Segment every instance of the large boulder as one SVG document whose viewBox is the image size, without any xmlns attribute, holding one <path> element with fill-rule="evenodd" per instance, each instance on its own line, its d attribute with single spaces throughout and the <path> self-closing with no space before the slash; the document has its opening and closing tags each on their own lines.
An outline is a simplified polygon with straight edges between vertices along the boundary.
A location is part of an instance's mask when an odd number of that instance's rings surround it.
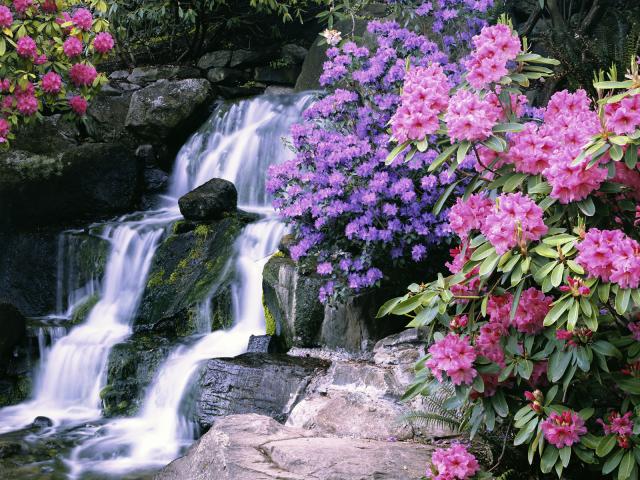
<svg viewBox="0 0 640 480">
<path fill-rule="evenodd" d="M 186 136 L 181 130 L 188 129 L 192 123 L 198 123 L 202 116 L 199 108 L 206 104 L 210 93 L 210 84 L 206 79 L 196 78 L 174 81 L 160 80 L 144 88 L 134 92 L 132 98 L 125 125 L 134 132 L 143 137 L 153 139 L 165 139 L 174 134 L 178 134 L 181 138 Z"/>
<path fill-rule="evenodd" d="M 231 182 L 218 178 L 214 178 L 181 197 L 178 202 L 180 210 L 185 219 L 193 221 L 206 221 L 219 220 L 225 216 L 235 211 L 237 207 L 238 194 L 235 185 Z"/>
<path fill-rule="evenodd" d="M 15 404 L 25 400 L 31 391 L 32 373 L 37 356 L 37 348 L 28 336 L 26 319 L 15 306 L 7 303 L 0 303 L 0 407 Z"/>
<path fill-rule="evenodd" d="M 312 377 L 327 368 L 328 363 L 318 359 L 293 357 L 285 355 L 274 355 L 262 353 L 247 353 L 234 358 L 209 360 L 203 368 L 198 385 L 196 412 L 196 421 L 204 431 L 208 429 L 217 417 L 233 414 L 255 413 L 270 416 L 280 421 L 285 421 L 292 407 L 296 404 Z"/>
<path fill-rule="evenodd" d="M 13 305 L 6 303 L 0 303 L 0 359 L 8 358 L 12 353 L 15 347 L 26 338 L 26 319 Z"/>
<path fill-rule="evenodd" d="M 198 60 L 197 64 L 198 68 L 204 70 L 208 70 L 212 68 L 217 68 L 226 67 L 229 63 L 231 59 L 232 53 L 230 50 L 220 50 L 206 53 Z"/>
<path fill-rule="evenodd" d="M 145 86 L 162 79 L 169 80 L 179 80 L 199 77 L 200 73 L 197 68 L 188 66 L 172 65 L 158 65 L 154 66 L 136 67 L 127 77 L 127 81 L 132 84 Z"/>
<path fill-rule="evenodd" d="M 268 417 L 252 414 L 223 417 L 216 420 L 209 432 L 190 448 L 185 456 L 174 461 L 155 476 L 155 480 L 235 480 L 245 478 L 256 480 L 286 479 L 291 480 L 368 480 L 374 478 L 380 480 L 408 480 L 422 477 L 433 447 L 409 442 L 396 442 L 317 436 L 307 430 L 283 426 Z"/>
<path fill-rule="evenodd" d="M 0 155 L 0 218 L 24 226 L 50 224 L 65 221 L 77 221 L 82 218 L 93 219 L 132 210 L 138 202 L 142 170 L 141 166 L 127 149 L 117 144 L 99 143 L 89 143 L 52 155 L 43 155 L 15 149 Z"/>
</svg>

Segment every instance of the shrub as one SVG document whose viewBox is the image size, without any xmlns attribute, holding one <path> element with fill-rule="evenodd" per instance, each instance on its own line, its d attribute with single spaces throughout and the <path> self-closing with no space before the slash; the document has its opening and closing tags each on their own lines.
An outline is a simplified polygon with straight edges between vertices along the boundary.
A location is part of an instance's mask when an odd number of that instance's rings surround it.
<svg viewBox="0 0 640 480">
<path fill-rule="evenodd" d="M 113 48 L 114 42 L 108 31 L 108 22 L 99 16 L 106 11 L 107 5 L 103 0 L 5 0 L 0 2 L 0 85 L 0 144 L 6 146 L 12 137 L 12 128 L 39 118 L 42 114 L 57 111 L 68 112 L 81 116 L 85 114 L 88 101 L 107 80 L 104 76 L 98 74 L 92 63 L 105 57 Z"/>
<path fill-rule="evenodd" d="M 441 79 L 446 71 L 454 84 L 459 76 L 460 66 L 456 61 L 464 53 L 473 33 L 484 23 L 471 13 L 480 14 L 466 5 L 470 2 L 451 1 L 446 8 L 433 7 L 435 11 L 419 7 L 415 10 L 439 40 L 440 44 L 395 23 L 374 21 L 368 24 L 368 32 L 376 39 L 371 48 L 358 45 L 352 41 L 342 41 L 336 31 L 325 32 L 328 41 L 334 45 L 328 50 L 321 81 L 326 90 L 315 105 L 305 112 L 303 123 L 292 128 L 295 158 L 271 169 L 268 190 L 275 195 L 274 206 L 293 228 L 296 241 L 291 248 L 291 256 L 328 279 L 319 296 L 323 301 L 349 290 L 357 290 L 377 285 L 391 267 L 402 265 L 406 258 L 413 262 L 423 262 L 432 248 L 450 237 L 445 215 L 431 213 L 433 206 L 445 189 L 453 188 L 460 192 L 464 183 L 457 183 L 455 175 L 449 172 L 425 176 L 424 169 L 439 153 L 426 145 L 407 155 L 400 155 L 390 164 L 385 164 L 390 136 L 388 123 L 402 100 L 401 93 L 407 62 L 429 71 L 429 65 L 434 62 L 443 63 L 432 75 Z M 422 72 L 411 78 L 419 84 Z"/>
<path fill-rule="evenodd" d="M 428 142 L 441 152 L 428 168 L 432 174 L 459 169 L 459 164 L 473 162 L 476 173 L 453 206 L 448 190 L 437 205 L 452 205 L 448 212 L 450 227 L 461 240 L 449 265 L 452 275 L 425 284 L 409 286 L 409 294 L 383 304 L 378 314 L 412 314 L 411 327 L 428 327 L 432 341 L 428 356 L 418 363 L 417 377 L 406 396 L 427 395 L 442 383 L 453 384 L 456 394 L 445 403 L 450 409 L 463 409 L 471 434 L 513 424 L 517 429 L 513 445 L 527 447 L 529 463 L 537 461 L 545 474 L 555 470 L 559 478 L 565 469 L 591 469 L 619 479 L 637 478 L 640 461 L 640 326 L 636 316 L 640 305 L 640 244 L 638 240 L 638 146 L 640 142 L 640 77 L 635 59 L 623 82 L 617 79 L 615 69 L 594 83 L 599 98 L 591 100 L 584 90 L 557 92 L 542 111 L 527 108 L 522 94 L 532 81 L 552 73 L 548 66 L 557 63 L 527 51 L 527 41 L 520 42 L 507 24 L 485 28 L 473 41 L 475 50 L 467 64 L 466 80 L 438 100 L 447 103 L 446 113 L 438 115 L 439 127 L 434 136 L 411 138 L 396 151 L 417 150 Z M 407 101 L 430 104 L 414 97 Z"/>
</svg>

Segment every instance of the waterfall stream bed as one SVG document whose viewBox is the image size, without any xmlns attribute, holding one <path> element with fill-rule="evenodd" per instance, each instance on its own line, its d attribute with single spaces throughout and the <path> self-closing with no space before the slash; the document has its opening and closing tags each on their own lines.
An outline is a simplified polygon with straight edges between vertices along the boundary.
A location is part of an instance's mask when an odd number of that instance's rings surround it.
<svg viewBox="0 0 640 480">
<path fill-rule="evenodd" d="M 194 374 L 203 361 L 211 358 L 236 356 L 246 351 L 250 335 L 265 334 L 265 321 L 262 304 L 262 268 L 286 231 L 285 227 L 273 214 L 265 186 L 268 165 L 283 161 L 290 153 L 282 140 L 313 98 L 310 94 L 259 97 L 219 107 L 201 129 L 191 137 L 178 154 L 167 195 L 160 200 L 158 209 L 132 214 L 88 228 L 109 245 L 104 265 L 80 272 L 69 266 L 73 250 L 67 233 L 60 238 L 57 312 L 38 321 L 38 341 L 41 359 L 37 370 L 31 399 L 21 404 L 0 409 L 0 477 L 27 479 L 144 479 L 177 457 L 197 438 L 198 430 L 185 413 L 188 408 L 185 398 Z M 209 293 L 199 308 L 196 324 L 203 326 L 199 332 L 181 340 L 155 372 L 136 417 L 103 418 L 101 393 L 106 384 L 107 366 L 112 348 L 132 335 L 136 315 L 147 284 L 154 255 L 173 224 L 182 218 L 176 204 L 179 197 L 216 176 L 231 181 L 237 186 L 240 209 L 258 214 L 258 219 L 244 227 L 234 244 L 233 252 L 221 274 L 230 278 L 233 325 L 228 329 L 211 331 L 208 309 L 223 277 L 208 286 Z M 80 308 L 88 308 L 87 316 L 78 324 L 71 322 Z M 35 417 L 46 417 L 40 427 L 32 427 Z"/>
</svg>

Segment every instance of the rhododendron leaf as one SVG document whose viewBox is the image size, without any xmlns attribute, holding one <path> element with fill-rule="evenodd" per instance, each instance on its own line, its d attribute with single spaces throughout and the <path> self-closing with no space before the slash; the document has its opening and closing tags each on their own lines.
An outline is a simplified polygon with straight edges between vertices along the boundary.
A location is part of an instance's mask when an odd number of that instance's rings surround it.
<svg viewBox="0 0 640 480">
<path fill-rule="evenodd" d="M 607 455 L 612 451 L 616 444 L 616 439 L 617 440 L 615 435 L 607 435 L 601 439 L 596 448 L 596 456 L 603 457 Z"/>
<path fill-rule="evenodd" d="M 521 53 L 516 56 L 516 61 L 519 62 L 528 62 L 538 60 L 542 58 L 542 56 L 538 54 L 530 53 Z M 544 0 L 540 0 L 540 2 L 544 2 Z"/>
<path fill-rule="evenodd" d="M 539 244 L 541 245 L 536 246 L 532 251 L 537 254 L 547 258 L 558 258 L 559 256 L 558 250 L 550 247 L 550 246 L 543 244 Z"/>
<path fill-rule="evenodd" d="M 609 153 L 611 157 L 614 161 L 620 161 L 622 158 L 624 153 L 620 145 L 618 145 L 614 143 L 610 146 Z"/>
<path fill-rule="evenodd" d="M 496 152 L 501 153 L 505 151 L 507 147 L 506 143 L 503 139 L 493 136 L 481 143 L 488 148 Z"/>
<path fill-rule="evenodd" d="M 576 359 L 578 368 L 585 372 L 588 372 L 590 368 L 590 360 L 587 351 L 584 347 L 580 346 L 575 351 Z"/>
<path fill-rule="evenodd" d="M 517 434 L 514 439 L 514 446 L 517 446 L 529 441 L 538 424 L 538 418 L 536 414 Z"/>
<path fill-rule="evenodd" d="M 472 387 L 476 392 L 480 393 L 484 393 L 484 382 L 482 378 L 483 377 L 479 375 L 474 378 L 472 385 Z"/>
<path fill-rule="evenodd" d="M 529 380 L 533 371 L 533 364 L 534 363 L 529 360 L 523 360 L 525 361 L 521 361 L 518 365 L 518 373 L 523 379 L 528 380 Z"/>
<path fill-rule="evenodd" d="M 492 253 L 495 253 L 495 248 L 491 244 L 487 242 L 476 249 L 469 259 L 475 261 L 484 259 Z"/>
<path fill-rule="evenodd" d="M 640 289 L 632 289 L 631 292 L 631 297 L 633 301 L 636 306 L 640 306 Z"/>
<path fill-rule="evenodd" d="M 559 245 L 563 245 L 566 243 L 577 240 L 577 237 L 569 234 L 560 234 L 549 237 L 543 238 L 543 243 L 553 246 Z"/>
<path fill-rule="evenodd" d="M 495 269 L 499 261 L 500 257 L 497 253 L 494 252 L 484 260 L 480 266 L 479 274 L 481 277 L 485 277 L 491 274 Z"/>
<path fill-rule="evenodd" d="M 544 320 L 544 326 L 548 326 L 552 325 L 558 321 L 558 320 L 570 306 L 570 301 L 559 301 L 553 306 L 546 316 Z"/>
<path fill-rule="evenodd" d="M 453 144 L 445 149 L 445 150 L 436 157 L 434 161 L 430 164 L 428 168 L 428 172 L 432 172 L 437 169 L 457 150 L 459 146 L 458 144 Z"/>
<path fill-rule="evenodd" d="M 621 136 L 613 136 L 609 137 L 609 141 L 613 144 L 619 146 L 623 146 L 627 145 L 630 141 L 630 137 L 623 135 L 619 135 Z"/>
<path fill-rule="evenodd" d="M 629 80 L 625 81 L 610 81 L 596 82 L 592 85 L 599 90 L 610 89 L 614 89 L 629 88 L 633 86 L 633 80 Z"/>
<path fill-rule="evenodd" d="M 426 326 L 430 324 L 434 320 L 438 313 L 440 307 L 436 306 L 434 307 L 426 308 L 419 312 L 416 316 L 407 326 L 407 328 L 418 328 Z"/>
<path fill-rule="evenodd" d="M 448 187 L 443 193 L 434 206 L 433 211 L 433 215 L 438 215 L 444 206 L 446 202 L 455 189 L 462 180 L 458 180 L 450 185 Z"/>
<path fill-rule="evenodd" d="M 593 308 L 590 301 L 586 298 L 581 296 L 580 301 L 580 307 L 583 313 L 586 317 L 591 317 L 593 312 Z"/>
<path fill-rule="evenodd" d="M 622 354 L 615 346 L 608 342 L 603 340 L 598 340 L 591 345 L 592 349 L 597 352 L 605 356 L 614 357 L 622 359 Z"/>
<path fill-rule="evenodd" d="M 538 205 L 543 211 L 545 211 L 550 207 L 557 202 L 557 199 L 549 196 L 543 199 Z"/>
<path fill-rule="evenodd" d="M 523 276 L 522 263 L 518 263 L 518 264 L 511 272 L 511 279 L 510 277 L 511 286 L 513 287 L 519 284 Z"/>
<path fill-rule="evenodd" d="M 422 297 L 418 295 L 415 295 L 404 300 L 400 302 L 393 308 L 391 312 L 395 315 L 403 315 L 410 312 L 414 311 L 416 308 L 422 304 Z"/>
<path fill-rule="evenodd" d="M 605 462 L 602 469 L 602 473 L 606 475 L 610 473 L 616 469 L 620 463 L 625 452 L 623 449 L 619 449 Z"/>
<path fill-rule="evenodd" d="M 509 413 L 509 408 L 505 398 L 502 390 L 498 390 L 491 399 L 494 409 L 499 416 L 505 418 Z"/>
<path fill-rule="evenodd" d="M 551 272 L 557 265 L 557 262 L 549 262 L 539 269 L 534 273 L 534 279 L 536 282 L 541 283 L 544 279 L 548 278 L 548 276 Z"/>
<path fill-rule="evenodd" d="M 571 306 L 568 313 L 567 320 L 567 328 L 570 332 L 574 330 L 577 322 L 580 308 L 579 303 L 574 298 L 571 302 Z"/>
<path fill-rule="evenodd" d="M 566 371 L 572 356 L 571 353 L 562 351 L 560 350 L 556 350 L 549 360 L 548 369 L 548 375 L 549 379 L 553 382 L 557 382 L 562 378 Z"/>
<path fill-rule="evenodd" d="M 530 406 L 531 405 L 527 404 L 519 409 L 514 415 L 514 422 L 518 421 L 522 418 L 528 415 L 533 411 Z M 514 424 L 513 425 L 517 427 L 515 428 L 521 428 L 519 427 Z M 523 425 L 528 422 L 525 422 L 521 425 Z"/>
<path fill-rule="evenodd" d="M 626 312 L 628 308 L 631 295 L 631 289 L 624 289 L 620 288 L 616 294 L 614 306 L 615 310 L 618 314 L 622 315 Z"/>
<path fill-rule="evenodd" d="M 505 381 L 506 379 L 510 377 L 512 373 L 515 366 L 514 364 L 510 364 L 505 367 L 499 376 L 498 380 L 501 382 Z"/>
<path fill-rule="evenodd" d="M 596 210 L 594 203 L 591 197 L 587 197 L 587 198 L 578 202 L 577 203 L 578 208 L 581 210 L 583 214 L 589 217 L 593 216 L 595 214 Z"/>
<path fill-rule="evenodd" d="M 544 181 L 543 182 L 539 182 L 539 183 L 532 187 L 528 188 L 528 193 L 531 194 L 542 194 L 546 195 L 550 193 L 552 189 L 551 185 L 548 182 Z"/>
<path fill-rule="evenodd" d="M 598 286 L 597 290 L 599 299 L 603 302 L 607 302 L 609 300 L 610 294 L 611 284 L 609 283 L 603 283 Z"/>
<path fill-rule="evenodd" d="M 628 393 L 635 395 L 640 395 L 640 382 L 637 378 L 624 376 L 626 377 L 622 377 L 616 378 L 616 383 L 618 387 Z"/>
<path fill-rule="evenodd" d="M 395 147 L 389 154 L 385 160 L 385 165 L 390 165 L 401 152 L 404 151 L 409 144 L 409 142 L 403 142 Z"/>
<path fill-rule="evenodd" d="M 572 271 L 580 275 L 584 275 L 585 272 L 583 267 L 577 263 L 573 260 L 567 260 L 567 264 Z"/>
<path fill-rule="evenodd" d="M 628 145 L 625 154 L 625 163 L 628 168 L 633 169 L 636 167 L 638 159 L 638 146 L 634 144 Z"/>
<path fill-rule="evenodd" d="M 531 65 L 527 65 L 524 69 L 524 71 L 538 72 L 541 73 L 549 75 L 553 74 L 553 70 L 549 69 L 549 68 Z"/>
<path fill-rule="evenodd" d="M 562 466 L 566 468 L 569 464 L 570 459 L 572 450 L 571 447 L 566 446 L 559 450 L 559 454 Z"/>
<path fill-rule="evenodd" d="M 472 239 L 469 245 L 472 248 L 476 248 L 480 246 L 480 245 L 488 240 L 485 239 L 487 238 L 482 235 L 478 235 Z"/>
<path fill-rule="evenodd" d="M 552 286 L 556 288 L 562 283 L 564 272 L 564 268 L 565 268 L 563 264 L 558 264 L 553 270 L 551 274 L 551 282 Z"/>
<path fill-rule="evenodd" d="M 456 161 L 457 159 L 457 164 L 461 164 L 464 160 L 471 146 L 470 142 L 466 141 L 460 144 L 458 150 L 457 149 L 457 154 Z"/>
<path fill-rule="evenodd" d="M 528 459 L 529 465 L 533 463 L 534 456 L 542 435 L 542 431 L 539 431 L 535 438 L 534 439 L 530 444 L 528 450 Z"/>
<path fill-rule="evenodd" d="M 400 302 L 404 300 L 406 296 L 404 297 L 399 297 L 391 299 L 384 303 L 379 309 L 376 315 L 376 318 L 381 318 L 389 314 Z"/>
<path fill-rule="evenodd" d="M 6 52 L 6 42 L 4 38 L 5 37 L 0 37 L 0 56 L 4 56 L 4 55 Z"/>
<path fill-rule="evenodd" d="M 520 132 L 525 129 L 523 124 L 517 123 L 499 123 L 493 127 L 492 131 L 495 133 Z"/>
<path fill-rule="evenodd" d="M 505 183 L 503 189 L 504 192 L 512 192 L 522 184 L 524 180 L 529 175 L 522 173 L 516 173 L 511 176 Z"/>
<path fill-rule="evenodd" d="M 619 466 L 618 471 L 618 477 L 617 475 L 618 480 L 626 480 L 630 477 L 632 472 L 635 465 L 635 460 L 632 452 L 627 452 L 622 459 Z"/>
<path fill-rule="evenodd" d="M 541 458 L 540 465 L 541 471 L 546 474 L 550 472 L 558 459 L 559 455 L 559 450 L 555 447 L 551 445 L 547 445 Z"/>
</svg>

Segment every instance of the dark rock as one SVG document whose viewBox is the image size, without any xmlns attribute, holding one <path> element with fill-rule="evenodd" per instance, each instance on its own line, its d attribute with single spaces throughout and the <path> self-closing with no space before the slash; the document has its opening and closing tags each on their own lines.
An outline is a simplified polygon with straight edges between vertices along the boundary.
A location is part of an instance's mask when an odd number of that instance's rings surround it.
<svg viewBox="0 0 640 480">
<path fill-rule="evenodd" d="M 128 83 L 121 83 L 120 85 L 119 83 L 119 88 L 124 92 L 131 92 L 139 90 L 142 88 L 140 85 Z"/>
<path fill-rule="evenodd" d="M 145 168 L 144 173 L 145 190 L 149 192 L 159 192 L 164 190 L 168 184 L 169 176 L 167 173 L 160 169 L 156 168 Z"/>
<path fill-rule="evenodd" d="M 88 126 L 88 132 L 90 136 L 98 141 L 105 142 L 117 142 L 122 144 L 133 145 L 135 140 L 131 138 L 125 127 L 125 123 L 131 102 L 132 92 L 126 92 L 117 96 L 99 95 L 91 101 L 88 111 L 88 118 L 91 122 L 85 122 Z"/>
<path fill-rule="evenodd" d="M 283 422 L 313 376 L 327 369 L 328 363 L 318 359 L 256 353 L 247 353 L 231 359 L 213 359 L 208 361 L 201 374 L 197 396 L 196 417 L 199 425 L 204 429 L 208 429 L 216 417 L 244 413 L 257 413 L 270 416 Z"/>
<path fill-rule="evenodd" d="M 169 80 L 178 80 L 196 78 L 200 76 L 200 72 L 197 68 L 186 66 L 181 66 L 162 65 L 158 66 L 138 67 L 133 69 L 132 73 L 127 78 L 129 83 L 145 86 L 162 79 Z"/>
<path fill-rule="evenodd" d="M 183 233 L 182 228 L 178 228 L 159 246 L 153 261 L 146 289 L 143 296 L 137 317 L 134 322 L 134 331 L 141 333 L 161 333 L 167 337 L 187 336 L 202 330 L 198 323 L 198 309 L 205 299 L 209 298 L 212 288 L 217 285 L 216 295 L 211 298 L 210 311 L 211 316 L 209 324 L 212 330 L 230 326 L 233 320 L 229 286 L 233 276 L 233 269 L 227 269 L 228 261 L 232 255 L 235 240 L 246 224 L 255 218 L 239 211 L 215 223 L 207 224 L 199 224 Z"/>
<path fill-rule="evenodd" d="M 207 78 L 211 83 L 218 84 L 234 84 L 248 80 L 248 76 L 242 71 L 234 69 L 221 67 L 211 68 L 207 73 Z"/>
<path fill-rule="evenodd" d="M 300 72 L 298 67 L 294 66 L 276 69 L 268 66 L 263 67 L 256 67 L 255 72 L 254 79 L 259 82 L 287 85 L 295 85 L 297 79 Z"/>
<path fill-rule="evenodd" d="M 165 339 L 156 335 L 135 334 L 125 342 L 116 345 L 109 354 L 106 385 L 102 390 L 100 394 L 103 404 L 103 412 L 105 416 L 135 415 L 139 410 L 143 401 L 145 391 L 152 382 L 160 364 L 164 361 L 175 346 Z"/>
<path fill-rule="evenodd" d="M 236 86 L 216 85 L 215 90 L 218 95 L 225 99 L 231 99 L 242 98 L 262 94 L 267 86 L 262 85 L 250 84 L 246 85 Z"/>
<path fill-rule="evenodd" d="M 0 359 L 4 359 L 11 355 L 15 347 L 25 339 L 26 335 L 26 319 L 13 305 L 5 303 L 0 303 Z"/>
<path fill-rule="evenodd" d="M 122 94 L 122 90 L 121 90 L 115 86 L 110 83 L 106 83 L 108 84 L 103 85 L 99 93 L 102 96 L 110 97 L 111 96 L 119 96 Z"/>
<path fill-rule="evenodd" d="M 226 67 L 229 63 L 231 59 L 232 52 L 229 50 L 221 50 L 219 51 L 215 51 L 204 54 L 199 60 L 197 64 L 198 68 L 202 70 L 208 70 L 212 68 L 222 67 Z"/>
<path fill-rule="evenodd" d="M 220 220 L 224 215 L 235 211 L 237 207 L 237 191 L 233 183 L 223 179 L 218 178 L 214 178 L 181 197 L 178 202 L 181 214 L 188 220 L 201 221 Z"/>
<path fill-rule="evenodd" d="M 273 57 L 272 53 L 247 50 L 240 49 L 232 52 L 231 59 L 228 65 L 232 68 L 237 68 L 250 67 L 266 63 Z"/>
<path fill-rule="evenodd" d="M 43 225 L 85 217 L 93 219 L 132 210 L 138 200 L 142 173 L 141 166 L 126 148 L 113 144 L 96 143 L 83 145 L 53 156 L 38 155 L 19 150 L 12 150 L 0 156 L 0 217 L 20 225 Z"/>
<path fill-rule="evenodd" d="M 274 85 L 271 85 L 266 88 L 264 92 L 265 95 L 287 95 L 292 94 L 294 93 L 294 89 L 290 87 Z"/>
<path fill-rule="evenodd" d="M 126 80 L 130 74 L 130 72 L 126 70 L 116 70 L 109 75 L 109 79 L 115 81 Z"/>
<path fill-rule="evenodd" d="M 53 422 L 50 418 L 42 416 L 37 416 L 34 420 L 32 424 L 32 427 L 41 429 L 46 428 L 53 426 Z"/>
<path fill-rule="evenodd" d="M 79 141 L 80 133 L 75 123 L 71 121 L 63 119 L 62 115 L 54 115 L 44 117 L 41 122 L 35 122 L 21 127 L 18 131 L 15 138 L 12 142 L 11 148 L 14 150 L 21 150 L 37 154 L 46 155 L 50 155 L 55 152 L 61 152 L 76 147 Z"/>
<path fill-rule="evenodd" d="M 18 442 L 13 441 L 9 440 L 2 440 L 0 443 L 0 459 L 8 458 L 22 451 L 22 445 Z"/>
<path fill-rule="evenodd" d="M 199 118 L 198 108 L 207 102 L 210 92 L 210 83 L 205 79 L 187 79 L 176 81 L 161 80 L 133 93 L 132 99 L 125 123 L 126 127 L 142 137 L 153 139 L 165 139 L 173 134 L 181 134 L 181 137 L 186 137 L 184 130 L 186 125 L 194 122 L 194 116 Z"/>
<path fill-rule="evenodd" d="M 155 164 L 157 157 L 154 146 L 149 144 L 145 144 L 137 147 L 135 153 L 136 157 L 140 158 L 147 166 Z"/>
<path fill-rule="evenodd" d="M 261 335 L 259 336 L 251 335 L 249 341 L 247 353 L 284 353 L 281 343 L 278 338 L 271 335 Z"/>
<path fill-rule="evenodd" d="M 300 45 L 292 44 L 287 44 L 282 47 L 281 51 L 281 55 L 282 59 L 289 63 L 294 64 L 302 64 L 308 53 L 308 50 Z"/>
</svg>

